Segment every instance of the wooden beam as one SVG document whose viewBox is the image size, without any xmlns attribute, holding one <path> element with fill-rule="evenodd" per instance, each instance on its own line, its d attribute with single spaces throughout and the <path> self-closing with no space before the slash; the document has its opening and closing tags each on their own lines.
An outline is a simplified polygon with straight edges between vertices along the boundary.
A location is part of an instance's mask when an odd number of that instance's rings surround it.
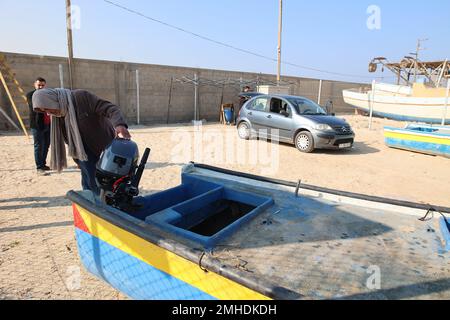
<svg viewBox="0 0 450 320">
<path fill-rule="evenodd" d="M 2 113 L 4 117 L 8 120 L 10 124 L 14 126 L 19 132 L 20 130 L 20 129 L 8 115 L 3 109 L 4 108 L 0 107 L 0 113 Z"/>
<path fill-rule="evenodd" d="M 439 87 L 443 77 L 446 69 L 447 67 L 448 60 L 445 60 L 444 64 L 443 64 L 441 72 L 440 72 L 436 87 Z"/>
<path fill-rule="evenodd" d="M 0 72 L 0 79 L 6 91 L 12 106 L 13 106 L 13 108 L 19 121 L 24 132 L 26 137 L 29 138 L 29 136 L 26 129 L 21 117 L 19 113 L 15 103 L 10 92 L 5 80 L 1 71 Z"/>
</svg>

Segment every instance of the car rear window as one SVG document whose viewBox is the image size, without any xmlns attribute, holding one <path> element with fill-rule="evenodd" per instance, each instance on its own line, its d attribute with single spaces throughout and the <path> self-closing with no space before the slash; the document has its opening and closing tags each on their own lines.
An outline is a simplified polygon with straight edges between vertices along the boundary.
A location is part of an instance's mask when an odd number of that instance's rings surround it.
<svg viewBox="0 0 450 320">
<path fill-rule="evenodd" d="M 262 98 L 257 98 L 253 100 L 248 104 L 247 108 L 251 110 L 260 111 L 266 111 L 267 101 L 268 103 L 268 98 L 266 97 L 260 97 Z"/>
</svg>

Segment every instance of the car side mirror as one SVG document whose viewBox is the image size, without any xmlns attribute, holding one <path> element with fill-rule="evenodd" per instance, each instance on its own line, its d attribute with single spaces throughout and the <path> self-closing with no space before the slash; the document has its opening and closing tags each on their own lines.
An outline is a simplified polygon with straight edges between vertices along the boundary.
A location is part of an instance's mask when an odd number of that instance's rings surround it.
<svg viewBox="0 0 450 320">
<path fill-rule="evenodd" d="M 331 113 L 331 116 L 336 116 L 336 114 L 335 113 Z"/>
<path fill-rule="evenodd" d="M 281 110 L 281 114 L 286 117 L 289 117 L 289 113 L 288 112 L 283 110 L 282 112 Z"/>
</svg>

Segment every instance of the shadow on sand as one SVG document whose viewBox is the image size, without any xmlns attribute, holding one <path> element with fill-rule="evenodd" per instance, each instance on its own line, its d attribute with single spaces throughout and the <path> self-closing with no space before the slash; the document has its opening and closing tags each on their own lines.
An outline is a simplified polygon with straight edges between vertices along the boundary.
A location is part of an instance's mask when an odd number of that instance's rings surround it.
<svg viewBox="0 0 450 320">
<path fill-rule="evenodd" d="M 72 226 L 74 222 L 70 221 L 62 221 L 64 222 L 60 222 L 41 224 L 27 226 L 13 227 L 0 228 L 0 233 L 17 232 L 33 230 L 40 229 L 44 229 L 57 227 L 61 227 Z"/>
<path fill-rule="evenodd" d="M 13 210 L 26 209 L 55 207 L 70 206 L 71 202 L 67 200 L 65 196 L 57 196 L 55 197 L 34 197 L 18 198 L 4 199 L 0 199 L 0 204 L 16 202 L 25 202 L 24 204 L 10 205 L 0 205 L 0 211 Z"/>
</svg>

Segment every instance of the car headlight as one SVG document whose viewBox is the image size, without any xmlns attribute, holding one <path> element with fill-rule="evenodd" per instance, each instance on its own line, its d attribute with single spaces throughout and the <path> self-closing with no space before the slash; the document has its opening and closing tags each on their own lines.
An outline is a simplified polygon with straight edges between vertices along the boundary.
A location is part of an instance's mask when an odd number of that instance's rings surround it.
<svg viewBox="0 0 450 320">
<path fill-rule="evenodd" d="M 330 125 L 326 124 L 317 124 L 315 127 L 316 130 L 323 131 L 333 131 L 332 127 Z"/>
</svg>

